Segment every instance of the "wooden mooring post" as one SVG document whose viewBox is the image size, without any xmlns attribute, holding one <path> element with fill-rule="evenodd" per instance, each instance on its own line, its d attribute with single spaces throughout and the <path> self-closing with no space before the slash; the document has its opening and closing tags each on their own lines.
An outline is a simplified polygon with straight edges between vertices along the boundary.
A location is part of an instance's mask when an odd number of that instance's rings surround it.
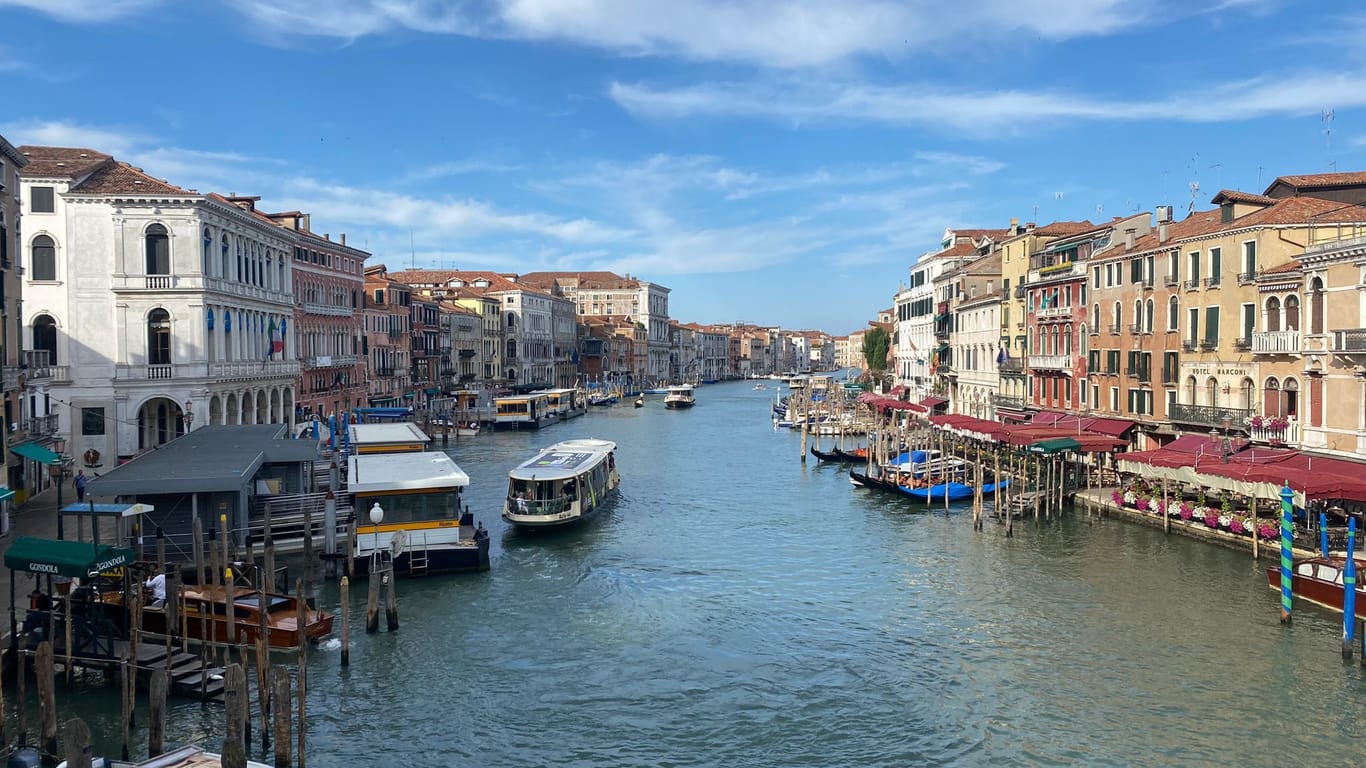
<svg viewBox="0 0 1366 768">
<path fill-rule="evenodd" d="M 149 683 L 148 755 L 149 759 L 157 757 L 164 752 L 167 714 L 166 708 L 169 685 L 169 677 L 166 669 L 157 669 L 152 672 Z"/>
<path fill-rule="evenodd" d="M 55 693 L 55 677 L 53 648 L 50 641 L 44 640 L 37 647 L 35 658 L 35 674 L 38 691 L 40 727 L 40 751 L 47 755 L 56 755 L 58 747 L 57 740 L 57 727 Z"/>
<path fill-rule="evenodd" d="M 385 610 L 387 630 L 392 632 L 399 630 L 399 619 L 396 592 L 396 575 L 392 558 L 384 574 L 385 588 Z"/>
<path fill-rule="evenodd" d="M 291 768 L 293 740 L 291 730 L 291 718 L 293 710 L 291 702 L 291 683 L 289 673 L 283 666 L 275 665 L 271 667 L 272 687 L 272 699 L 274 738 L 274 768 Z"/>
<path fill-rule="evenodd" d="M 307 605 L 303 598 L 303 579 L 296 580 L 296 589 L 299 597 L 297 601 L 298 608 L 297 619 L 299 629 L 298 636 L 298 655 L 297 736 L 297 768 L 306 768 L 306 717 L 308 640 L 304 629 L 307 625 Z"/>
<path fill-rule="evenodd" d="M 379 615 L 378 611 L 379 593 L 380 565 L 379 554 L 376 552 L 371 554 L 370 569 L 367 579 L 366 632 L 371 633 L 377 632 L 379 627 Z"/>
<path fill-rule="evenodd" d="M 349 644 L 350 578 L 345 576 L 341 579 L 340 586 L 341 614 L 340 618 L 341 624 L 341 647 L 340 662 L 342 667 L 349 667 Z"/>
<path fill-rule="evenodd" d="M 93 750 L 91 744 L 91 733 L 85 722 L 79 718 L 73 718 L 66 722 L 63 729 L 64 755 L 68 768 L 92 768 L 93 758 Z"/>
</svg>

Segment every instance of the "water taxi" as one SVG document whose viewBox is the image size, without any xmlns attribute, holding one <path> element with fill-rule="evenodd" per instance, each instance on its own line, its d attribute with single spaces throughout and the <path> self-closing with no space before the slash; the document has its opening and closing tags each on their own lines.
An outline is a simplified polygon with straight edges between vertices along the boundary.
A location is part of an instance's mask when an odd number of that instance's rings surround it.
<svg viewBox="0 0 1366 768">
<path fill-rule="evenodd" d="M 431 438 L 412 422 L 393 422 L 391 423 L 358 423 L 349 425 L 349 439 L 353 451 L 358 454 L 424 452 Z"/>
<path fill-rule="evenodd" d="M 1292 577 L 1292 589 L 1295 600 L 1304 600 L 1338 612 L 1345 611 L 1345 557 L 1313 557 L 1297 559 L 1293 562 Z M 1360 618 L 1366 618 L 1366 585 L 1358 574 L 1355 614 Z M 1280 566 L 1270 566 L 1266 570 L 1269 587 L 1277 592 L 1281 589 Z M 1366 569 L 1366 561 L 1356 560 L 1355 567 L 1359 575 Z"/>
<path fill-rule="evenodd" d="M 538 429 L 558 421 L 559 417 L 551 406 L 549 394 L 510 395 L 494 398 L 494 427 L 501 429 Z"/>
<path fill-rule="evenodd" d="M 547 448 L 509 472 L 509 485 L 502 515 L 506 521 L 519 527 L 538 528 L 566 525 L 587 519 L 597 512 L 608 499 L 617 492 L 620 482 L 613 455 L 617 445 L 611 441 L 594 439 L 577 439 L 558 443 Z"/>
<path fill-rule="evenodd" d="M 561 420 L 565 420 L 586 414 L 585 394 L 582 390 L 575 388 L 558 388 L 552 389 L 540 390 L 531 394 L 542 394 L 548 396 L 548 405 L 552 412 Z"/>
<path fill-rule="evenodd" d="M 668 387 L 664 400 L 665 408 L 676 409 L 688 408 L 695 405 L 695 388 L 690 384 L 681 384 Z"/>
<path fill-rule="evenodd" d="M 176 599 L 179 609 L 177 621 L 180 625 L 172 634 L 182 633 L 192 639 L 248 645 L 254 645 L 260 635 L 262 591 L 248 586 L 233 586 L 230 592 L 222 585 L 188 585 L 181 588 Z M 296 596 L 265 593 L 267 643 L 270 648 L 289 649 L 298 647 L 300 640 L 298 621 L 299 600 Z M 304 638 L 312 642 L 331 634 L 335 614 L 305 608 Z M 144 606 L 142 614 L 142 626 L 147 632 L 166 633 L 166 609 L 154 603 Z M 229 620 L 226 594 L 232 594 L 232 616 Z"/>
<path fill-rule="evenodd" d="M 373 554 L 387 551 L 393 556 L 395 573 L 413 575 L 449 572 L 480 571 L 489 569 L 489 541 L 487 532 L 474 524 L 473 516 L 461 508 L 461 490 L 469 486 L 469 477 L 446 453 L 432 452 L 352 455 L 349 466 L 348 490 L 354 494 L 354 506 L 357 516 L 355 566 L 358 571 L 367 571 Z M 380 522 L 372 522 L 376 505 L 379 509 Z"/>
</svg>

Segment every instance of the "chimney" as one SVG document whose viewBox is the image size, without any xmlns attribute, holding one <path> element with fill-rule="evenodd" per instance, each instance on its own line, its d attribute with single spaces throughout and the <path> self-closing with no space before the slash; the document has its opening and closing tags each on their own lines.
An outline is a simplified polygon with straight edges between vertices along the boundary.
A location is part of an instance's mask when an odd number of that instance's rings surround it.
<svg viewBox="0 0 1366 768">
<path fill-rule="evenodd" d="M 1169 236 L 1169 225 L 1166 223 L 1161 223 L 1158 228 L 1158 243 L 1165 243 Z"/>
<path fill-rule="evenodd" d="M 1126 250 L 1132 250 L 1135 243 L 1135 234 L 1132 230 L 1126 231 L 1125 240 L 1125 246 Z"/>
<path fill-rule="evenodd" d="M 346 246 L 346 235 L 343 231 L 343 233 L 340 233 L 340 244 L 344 246 L 345 244 Z"/>
<path fill-rule="evenodd" d="M 325 240 L 330 242 L 330 233 L 325 233 L 324 232 L 323 237 Z"/>
<path fill-rule="evenodd" d="M 1157 219 L 1159 224 L 1172 222 L 1173 218 L 1173 208 L 1169 205 L 1165 205 L 1163 206 L 1157 206 L 1156 209 Z"/>
<path fill-rule="evenodd" d="M 1019 234 L 1019 220 L 1015 217 L 1010 218 L 1010 224 L 1009 231 L 1012 236 Z"/>
<path fill-rule="evenodd" d="M 306 232 L 311 232 L 311 214 L 306 213 L 301 215 L 301 229 Z"/>
</svg>

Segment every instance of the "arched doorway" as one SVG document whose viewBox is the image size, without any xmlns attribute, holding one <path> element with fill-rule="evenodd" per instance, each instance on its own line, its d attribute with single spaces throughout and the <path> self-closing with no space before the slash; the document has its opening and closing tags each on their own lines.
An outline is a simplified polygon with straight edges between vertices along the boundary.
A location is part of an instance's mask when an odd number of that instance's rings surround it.
<svg viewBox="0 0 1366 768">
<path fill-rule="evenodd" d="M 225 424 L 221 396 L 215 395 L 210 398 L 209 419 L 209 424 L 216 425 Z"/>
<path fill-rule="evenodd" d="M 138 449 L 143 450 L 158 447 L 185 433 L 184 413 L 180 404 L 173 400 L 163 397 L 155 397 L 143 403 L 139 408 L 137 414 L 138 438 Z"/>
<path fill-rule="evenodd" d="M 55 320 L 49 315 L 43 314 L 34 318 L 32 325 L 32 349 L 36 351 L 40 350 L 47 351 L 50 364 L 57 364 L 57 328 Z"/>
<path fill-rule="evenodd" d="M 271 423 L 268 410 L 269 406 L 267 394 L 264 390 L 256 392 L 255 402 L 256 404 L 256 410 L 254 423 L 259 424 L 264 424 Z"/>
<path fill-rule="evenodd" d="M 254 412 L 254 397 L 252 392 L 247 392 L 242 394 L 241 399 L 241 424 L 254 424 L 253 418 Z"/>
<path fill-rule="evenodd" d="M 235 425 L 240 423 L 240 415 L 238 397 L 236 393 L 229 393 L 226 398 L 225 419 L 224 423 L 228 425 Z"/>
</svg>

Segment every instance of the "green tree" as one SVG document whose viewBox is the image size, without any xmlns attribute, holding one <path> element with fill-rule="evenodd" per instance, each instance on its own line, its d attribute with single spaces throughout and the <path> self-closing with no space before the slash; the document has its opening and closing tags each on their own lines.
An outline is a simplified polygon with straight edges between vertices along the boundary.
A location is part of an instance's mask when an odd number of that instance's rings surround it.
<svg viewBox="0 0 1366 768">
<path fill-rule="evenodd" d="M 875 326 L 865 332 L 862 349 L 865 363 L 870 371 L 876 374 L 886 373 L 887 365 L 887 356 L 890 345 L 890 337 L 884 329 Z"/>
</svg>

